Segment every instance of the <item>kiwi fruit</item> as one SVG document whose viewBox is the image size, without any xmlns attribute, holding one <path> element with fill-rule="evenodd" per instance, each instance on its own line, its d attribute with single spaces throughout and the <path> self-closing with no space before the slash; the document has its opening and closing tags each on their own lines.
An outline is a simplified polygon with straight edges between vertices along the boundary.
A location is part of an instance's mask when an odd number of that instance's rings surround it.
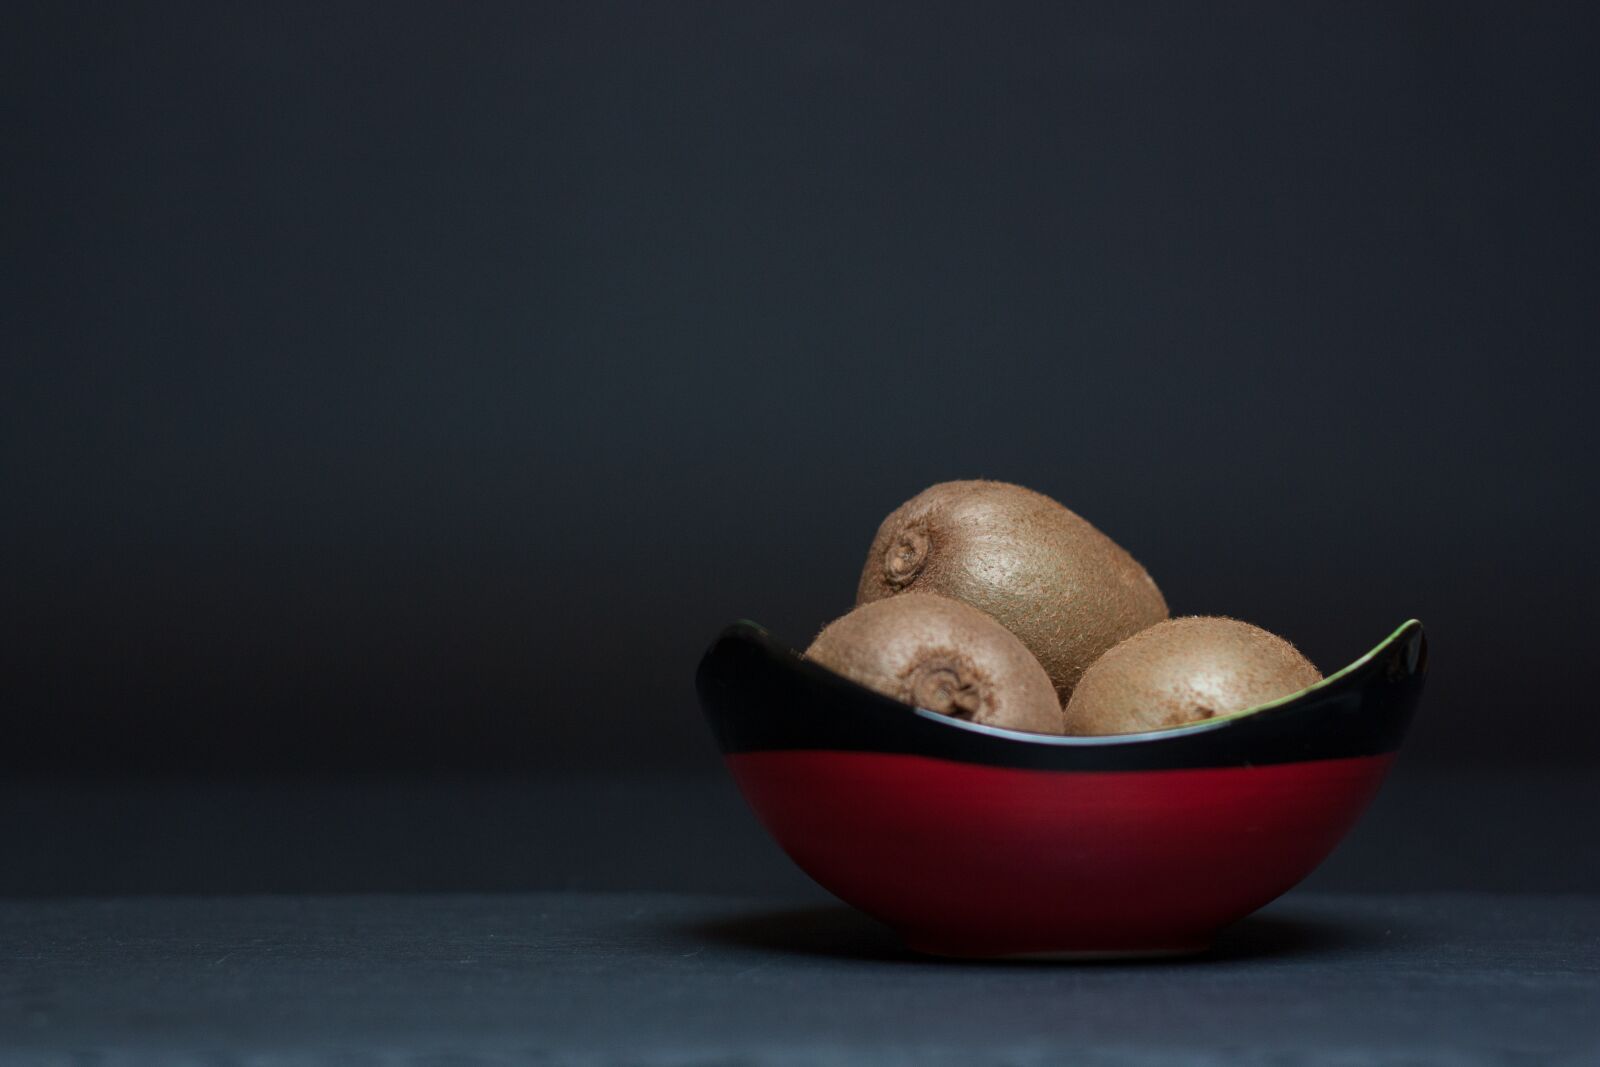
<svg viewBox="0 0 1600 1067">
<path fill-rule="evenodd" d="M 824 628 L 804 656 L 892 699 L 954 717 L 987 725 L 1052 734 L 1062 733 L 1061 709 L 1047 673 L 1019 639 L 993 619 L 968 604 L 933 594 L 909 594 L 862 605 Z"/>
<path fill-rule="evenodd" d="M 1161 622 L 1118 643 L 1087 669 L 1065 708 L 1065 727 L 1068 734 L 1102 735 L 1160 729 L 1229 714 L 1296 693 L 1322 679 L 1318 669 L 1286 640 L 1258 627 L 1226 617 L 1180 617 Z"/>
<path fill-rule="evenodd" d="M 990 615 L 1019 638 L 1045 668 L 1060 701 L 1064 704 L 1088 666 L 1121 640 L 1168 617 L 1168 609 L 1160 590 L 1138 562 L 1097 528 L 1051 498 L 1019 486 L 993 481 L 972 480 L 937 483 L 906 502 L 884 519 L 871 546 L 858 586 L 858 606 L 913 593 L 932 593 L 960 600 Z"/>
</svg>

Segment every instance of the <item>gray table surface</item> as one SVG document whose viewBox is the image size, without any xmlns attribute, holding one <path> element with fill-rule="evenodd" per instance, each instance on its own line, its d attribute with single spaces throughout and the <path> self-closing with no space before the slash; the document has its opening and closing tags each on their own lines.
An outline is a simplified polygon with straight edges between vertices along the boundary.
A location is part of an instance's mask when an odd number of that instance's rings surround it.
<svg viewBox="0 0 1600 1067">
<path fill-rule="evenodd" d="M 826 1064 L 1447 1063 L 1600 1063 L 1600 895 L 1293 893 L 1225 933 L 1212 954 L 1184 961 L 1081 965 L 965 963 L 924 959 L 901 950 L 886 929 L 816 893 L 774 895 L 550 891 L 519 894 L 158 896 L 0 900 L 0 1062 L 8 1064 Z"/>
</svg>

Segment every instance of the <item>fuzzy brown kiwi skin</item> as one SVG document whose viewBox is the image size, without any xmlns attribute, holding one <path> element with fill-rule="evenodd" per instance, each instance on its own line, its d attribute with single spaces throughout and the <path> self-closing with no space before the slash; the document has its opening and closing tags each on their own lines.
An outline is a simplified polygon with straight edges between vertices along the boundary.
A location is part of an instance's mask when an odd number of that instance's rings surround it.
<svg viewBox="0 0 1600 1067">
<path fill-rule="evenodd" d="M 910 594 L 864 605 L 826 626 L 805 653 L 806 657 L 895 700 L 980 724 L 1051 734 L 1062 733 L 1062 711 L 1045 670 L 1015 636 L 985 614 L 962 602 L 927 594 Z"/>
<path fill-rule="evenodd" d="M 966 602 L 986 613 L 1017 635 L 1045 668 L 1063 704 L 1088 666 L 1117 642 L 1168 617 L 1167 603 L 1149 575 L 1133 557 L 1091 524 L 1051 498 L 1019 486 L 994 481 L 970 480 L 935 484 L 899 507 L 883 521 L 871 546 L 857 588 L 858 605 L 913 592 L 934 593 Z"/>
<path fill-rule="evenodd" d="M 1225 617 L 1181 617 L 1162 622 L 1124 640 L 1095 662 L 1083 676 L 1064 712 L 1068 734 L 1103 735 L 1165 728 L 1229 714 L 1293 694 L 1322 679 L 1319 670 L 1286 640 L 1252 625 Z"/>
</svg>

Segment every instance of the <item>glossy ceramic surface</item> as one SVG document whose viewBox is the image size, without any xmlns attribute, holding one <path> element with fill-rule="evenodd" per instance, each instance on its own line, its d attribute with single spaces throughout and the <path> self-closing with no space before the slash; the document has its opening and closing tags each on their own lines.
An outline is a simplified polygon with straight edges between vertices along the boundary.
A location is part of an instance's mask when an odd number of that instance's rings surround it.
<svg viewBox="0 0 1600 1067">
<path fill-rule="evenodd" d="M 932 953 L 963 956 L 1144 954 L 1201 950 L 1219 927 L 1244 916 L 1293 886 L 1325 858 L 1371 800 L 1393 758 L 1419 699 L 1427 659 L 1422 627 L 1412 620 L 1357 662 L 1302 693 L 1259 709 L 1168 730 L 1106 737 L 1053 737 L 980 726 L 897 703 L 811 663 L 752 623 L 730 625 L 705 655 L 696 678 L 701 702 L 736 782 L 769 831 L 801 868 L 837 896 L 897 928 L 910 946 Z"/>
</svg>

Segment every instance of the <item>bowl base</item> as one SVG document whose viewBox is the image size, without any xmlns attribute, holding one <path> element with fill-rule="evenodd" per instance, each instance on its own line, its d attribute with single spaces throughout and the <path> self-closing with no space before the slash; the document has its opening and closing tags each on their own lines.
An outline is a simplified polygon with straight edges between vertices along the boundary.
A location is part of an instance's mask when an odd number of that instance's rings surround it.
<svg viewBox="0 0 1600 1067">
<path fill-rule="evenodd" d="M 1213 946 L 1210 937 L 1200 940 L 1170 945 L 1120 948 L 1063 949 L 1014 952 L 988 952 L 964 950 L 957 951 L 911 940 L 904 942 L 907 948 L 920 954 L 951 960 L 987 960 L 1001 962 L 1084 962 L 1158 959 L 1191 956 L 1206 952 Z"/>
</svg>

